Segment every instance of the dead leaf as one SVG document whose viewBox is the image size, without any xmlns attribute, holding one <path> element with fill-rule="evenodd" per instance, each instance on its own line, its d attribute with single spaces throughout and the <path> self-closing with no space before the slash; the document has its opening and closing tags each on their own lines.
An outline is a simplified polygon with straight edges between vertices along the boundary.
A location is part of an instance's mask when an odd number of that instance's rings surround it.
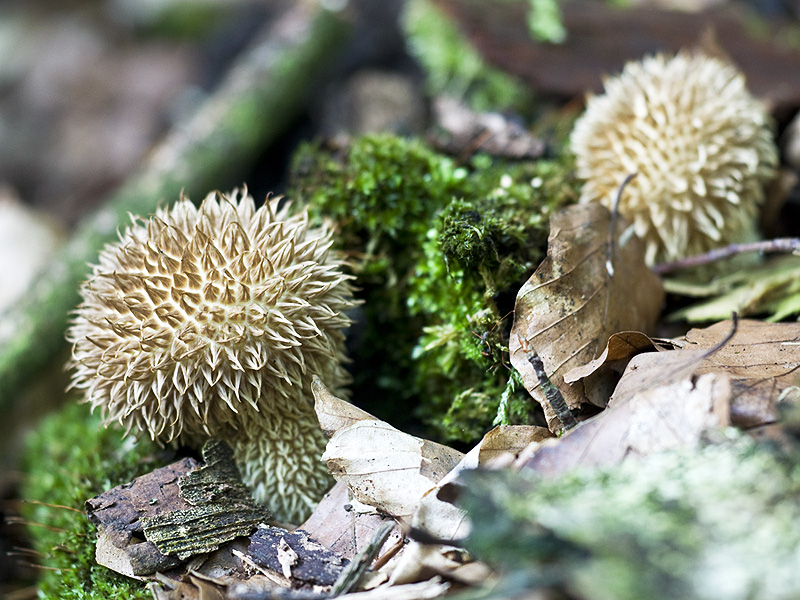
<svg viewBox="0 0 800 600">
<path fill-rule="evenodd" d="M 730 377 L 732 390 L 731 419 L 733 424 L 743 427 L 751 427 L 773 422 L 777 419 L 777 400 L 783 391 L 800 383 L 800 323 L 769 323 L 753 320 L 739 320 L 737 330 L 732 340 L 717 351 L 709 355 L 697 368 L 697 373 L 725 373 Z M 729 333 L 732 324 L 729 319 L 704 329 L 692 329 L 686 334 L 687 348 L 707 349 L 713 347 Z"/>
<path fill-rule="evenodd" d="M 315 375 L 312 379 L 312 390 L 315 400 L 315 409 L 320 426 L 327 437 L 331 437 L 335 431 L 361 420 L 378 420 L 373 415 L 344 400 L 338 398 L 330 392 L 319 377 Z"/>
<path fill-rule="evenodd" d="M 411 584 L 389 586 L 385 585 L 366 591 L 347 594 L 337 597 L 345 600 L 431 600 L 445 596 L 452 585 L 448 582 L 442 581 L 441 577 L 435 577 L 427 581 Z M 229 589 L 227 597 L 231 600 L 244 600 L 282 598 L 297 598 L 301 600 L 305 598 L 312 598 L 316 600 L 323 600 L 325 596 L 312 593 L 292 595 L 276 593 L 274 587 L 261 584 L 253 584 L 249 582 L 232 585 Z"/>
<path fill-rule="evenodd" d="M 544 427 L 530 426 L 497 426 L 487 433 L 477 445 L 478 455 L 477 466 L 489 466 L 505 456 L 513 457 L 518 454 L 531 444 L 541 442 L 554 437 L 552 433 Z"/>
<path fill-rule="evenodd" d="M 543 407 L 551 430 L 560 429 L 558 420 L 545 398 L 528 358 L 528 347 L 538 353 L 552 382 L 561 392 L 570 408 L 576 408 L 586 401 L 604 407 L 614 384 L 604 380 L 600 373 L 571 386 L 565 383 L 563 374 L 598 357 L 612 334 L 626 330 L 653 331 L 665 296 L 660 281 L 644 264 L 642 243 L 633 236 L 622 238 L 627 225 L 621 218 L 617 220 L 612 262 L 614 275 L 610 276 L 607 267 L 609 256 L 609 212 L 597 203 L 566 207 L 552 216 L 547 258 L 518 292 L 510 346 L 511 363 L 520 373 L 527 389 Z"/>
<path fill-rule="evenodd" d="M 650 337 L 638 331 L 624 331 L 612 335 L 609 339 L 605 349 L 602 354 L 585 365 L 571 369 L 564 374 L 564 381 L 569 384 L 573 383 L 588 376 L 604 367 L 623 372 L 630 359 L 639 353 L 658 349 L 658 347 Z"/>
<path fill-rule="evenodd" d="M 465 512 L 455 505 L 455 494 L 451 493 L 448 486 L 456 481 L 463 471 L 501 462 L 512 463 L 516 455 L 532 444 L 554 436 L 547 428 L 531 426 L 498 426 L 488 432 L 480 442 L 464 456 L 458 464 L 429 491 L 425 493 L 411 521 L 412 527 L 425 532 L 435 539 L 451 541 L 463 540 L 469 533 L 470 525 Z"/>
<path fill-rule="evenodd" d="M 372 512 L 366 513 L 354 509 L 350 492 L 346 483 L 342 481 L 337 483 L 322 499 L 312 514 L 299 528 L 308 532 L 322 545 L 349 560 L 353 558 L 362 547 L 372 539 L 379 528 L 387 521 L 387 517 Z M 398 543 L 404 536 L 398 524 L 386 544 Z"/>
<path fill-rule="evenodd" d="M 382 421 L 368 419 L 359 421 L 336 431 L 332 436 L 322 457 L 327 463 L 331 473 L 337 481 L 345 481 L 356 499 L 389 515 L 407 519 L 413 514 L 423 495 L 457 464 L 463 454 L 446 446 L 418 438 L 402 432 Z"/>
<path fill-rule="evenodd" d="M 723 373 L 708 373 L 695 378 L 694 374 L 707 351 L 678 350 L 665 352 L 640 354 L 631 360 L 605 411 L 575 428 L 558 440 L 548 440 L 522 454 L 517 464 L 547 475 L 558 475 L 573 467 L 596 467 L 616 464 L 629 457 L 649 454 L 675 448 L 695 445 L 707 430 L 729 425 L 730 379 Z"/>
</svg>

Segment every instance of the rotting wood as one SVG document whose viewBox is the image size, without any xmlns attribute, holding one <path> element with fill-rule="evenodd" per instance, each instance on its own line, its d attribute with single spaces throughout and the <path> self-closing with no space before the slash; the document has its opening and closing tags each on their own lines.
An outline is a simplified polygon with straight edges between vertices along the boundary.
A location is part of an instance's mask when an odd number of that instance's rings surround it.
<svg viewBox="0 0 800 600">
<path fill-rule="evenodd" d="M 230 448 L 223 442 L 208 442 L 203 450 L 204 466 L 181 477 L 178 481 L 181 496 L 190 506 L 171 510 L 155 515 L 141 518 L 143 531 L 147 540 L 153 542 L 163 554 L 177 557 L 183 560 L 195 555 L 211 552 L 237 537 L 250 535 L 258 525 L 270 519 L 271 515 L 267 508 L 256 504 L 240 477 Z"/>
<path fill-rule="evenodd" d="M 252 534 L 248 554 L 249 558 L 258 566 L 284 575 L 284 565 L 281 561 L 281 556 L 287 553 L 281 549 L 283 541 L 297 555 L 297 559 L 290 568 L 290 576 L 286 578 L 292 583 L 293 587 L 323 586 L 327 587 L 333 585 L 347 564 L 346 560 L 317 543 L 303 529 L 290 532 L 281 528 L 262 525 Z"/>
<path fill-rule="evenodd" d="M 98 528 L 98 539 L 96 557 L 99 564 L 128 576 L 138 578 L 181 565 L 182 561 L 174 557 L 165 556 L 152 542 L 145 540 L 141 520 L 143 516 L 157 514 L 164 506 L 191 507 L 179 496 L 178 479 L 199 465 L 194 459 L 187 458 L 173 464 L 156 470 L 129 483 L 120 485 L 87 501 L 86 506 L 88 517 Z"/>
</svg>

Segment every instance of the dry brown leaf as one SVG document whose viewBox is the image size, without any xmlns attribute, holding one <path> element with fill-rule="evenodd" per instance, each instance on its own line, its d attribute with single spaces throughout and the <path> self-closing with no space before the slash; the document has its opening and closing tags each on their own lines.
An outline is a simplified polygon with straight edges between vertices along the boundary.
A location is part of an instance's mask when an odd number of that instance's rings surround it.
<svg viewBox="0 0 800 600">
<path fill-rule="evenodd" d="M 532 443 L 542 442 L 554 437 L 548 428 L 533 426 L 497 426 L 487 433 L 476 447 L 478 454 L 477 466 L 486 466 L 501 459 L 505 456 L 516 456 Z"/>
<path fill-rule="evenodd" d="M 354 509 L 352 498 L 346 483 L 338 482 L 322 499 L 310 517 L 300 526 L 322 545 L 349 560 L 353 558 L 375 535 L 378 530 L 386 522 L 386 517 L 373 512 L 367 513 Z M 404 537 L 398 524 L 385 544 L 391 545 Z"/>
<path fill-rule="evenodd" d="M 571 369 L 588 363 L 599 355 L 612 334 L 626 330 L 653 331 L 660 312 L 664 294 L 660 279 L 644 264 L 642 244 L 633 236 L 622 237 L 627 225 L 621 218 L 617 220 L 612 258 L 613 276 L 608 275 L 610 213 L 598 204 L 568 206 L 552 216 L 547 258 L 518 292 L 510 346 L 512 364 L 520 373 L 529 392 L 543 407 L 551 430 L 560 429 L 558 420 L 545 398 L 528 358 L 528 348 L 538 353 L 552 382 L 562 393 L 570 409 L 588 401 L 600 407 L 605 406 L 613 384 L 603 380 L 603 374 L 597 374 L 569 386 L 562 376 Z"/>
<path fill-rule="evenodd" d="M 789 387 L 800 384 L 800 323 L 769 323 L 753 320 L 739 320 L 737 330 L 732 340 L 717 351 L 708 356 L 698 367 L 697 374 L 724 372 L 730 377 L 732 390 L 731 417 L 733 424 L 744 427 L 757 426 L 775 421 L 777 416 L 776 402 L 781 393 Z M 692 329 L 686 334 L 687 348 L 707 349 L 719 343 L 731 330 L 731 321 L 724 321 L 703 329 Z"/>
<path fill-rule="evenodd" d="M 729 425 L 730 380 L 724 373 L 709 373 L 694 378 L 695 372 L 708 351 L 680 350 L 676 351 L 640 354 L 631 360 L 606 410 L 589 421 L 583 423 L 558 440 L 551 440 L 532 447 L 520 457 L 518 464 L 547 475 L 557 475 L 574 466 L 595 467 L 616 464 L 631 456 L 638 456 L 696 444 L 707 430 Z"/>
<path fill-rule="evenodd" d="M 592 374 L 601 368 L 606 367 L 622 373 L 627 365 L 629 360 L 634 356 L 642 352 L 656 350 L 657 346 L 649 336 L 637 331 L 624 331 L 612 335 L 609 339 L 605 349 L 602 354 L 585 365 L 574 368 L 564 374 L 564 382 L 571 384 Z"/>
</svg>

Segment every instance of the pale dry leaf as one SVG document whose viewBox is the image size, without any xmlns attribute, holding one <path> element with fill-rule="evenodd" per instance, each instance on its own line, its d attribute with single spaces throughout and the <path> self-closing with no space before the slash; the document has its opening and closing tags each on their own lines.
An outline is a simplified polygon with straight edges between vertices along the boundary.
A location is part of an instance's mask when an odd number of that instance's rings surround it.
<svg viewBox="0 0 800 600">
<path fill-rule="evenodd" d="M 436 575 L 441 575 L 451 579 L 458 569 L 473 561 L 466 550 L 456 547 L 437 544 L 423 544 L 412 540 L 404 553 L 403 558 L 389 579 L 389 585 L 396 585 L 407 584 L 426 580 Z"/>
<path fill-rule="evenodd" d="M 496 462 L 500 457 L 507 456 L 512 457 L 532 443 L 552 437 L 552 433 L 547 428 L 528 426 L 498 426 L 489 432 L 460 462 L 431 489 L 424 494 L 411 520 L 412 528 L 423 531 L 433 539 L 460 543 L 469 534 L 471 525 L 466 513 L 452 502 L 453 498 L 439 495 L 445 485 L 454 484 L 463 471 Z M 455 560 L 454 548 L 446 543 L 421 544 L 412 540 L 405 549 L 390 577 L 391 583 L 405 583 L 422 579 L 436 573 L 468 584 L 471 577 L 485 577 L 489 571 L 484 564 Z"/>
<path fill-rule="evenodd" d="M 331 437 L 335 431 L 361 420 L 378 420 L 374 416 L 350 403 L 333 395 L 317 375 L 312 377 L 312 390 L 315 400 L 315 409 L 320 426 L 327 437 Z"/>
<path fill-rule="evenodd" d="M 733 424 L 744 427 L 751 427 L 773 422 L 777 417 L 776 402 L 781 393 L 788 388 L 800 384 L 800 323 L 769 323 L 753 320 L 739 320 L 737 330 L 730 342 L 704 359 L 697 369 L 697 374 L 723 372 L 730 377 L 732 389 L 731 418 Z M 727 320 L 703 329 L 692 329 L 686 334 L 687 348 L 709 349 L 719 343 L 731 330 L 731 321 Z"/>
<path fill-rule="evenodd" d="M 613 333 L 628 330 L 653 332 L 665 297 L 660 280 L 644 263 L 642 243 L 634 236 L 624 235 L 627 225 L 621 218 L 617 218 L 613 245 L 609 241 L 610 215 L 604 207 L 594 203 L 566 207 L 552 216 L 547 258 L 518 292 L 510 345 L 511 363 L 520 373 L 528 391 L 544 408 L 549 427 L 554 431 L 561 428 L 553 410 L 546 401 L 538 380 L 528 360 L 529 349 L 538 353 L 552 382 L 561 391 L 570 409 L 587 402 L 604 407 L 614 383 L 603 381 L 601 373 L 569 386 L 562 376 L 572 368 L 585 364 L 598 356 Z M 607 266 L 609 260 L 613 268 L 613 276 Z"/>
<path fill-rule="evenodd" d="M 346 482 L 337 482 L 331 490 L 324 496 L 311 515 L 299 528 L 309 532 L 312 537 L 327 548 L 350 560 L 374 537 L 377 531 L 386 521 L 386 517 L 376 514 L 374 510 L 368 513 L 355 510 L 352 496 Z M 397 525 L 387 541 L 388 545 L 396 543 L 404 537 L 399 525 Z"/>
<path fill-rule="evenodd" d="M 356 499 L 389 515 L 401 518 L 408 518 L 413 514 L 423 495 L 457 464 L 463 454 L 446 446 L 418 438 L 402 432 L 382 421 L 374 420 L 361 420 L 336 431 L 332 436 L 322 457 L 327 463 L 331 473 L 337 481 L 345 481 Z"/>
<path fill-rule="evenodd" d="M 695 378 L 694 373 L 708 352 L 680 350 L 676 351 L 640 354 L 631 360 L 605 411 L 574 429 L 560 439 L 544 442 L 521 456 L 517 464 L 547 475 L 558 475 L 573 467 L 598 467 L 616 464 L 627 458 L 697 444 L 705 432 L 729 424 L 731 389 L 730 380 L 724 373 L 709 373 Z"/>
<path fill-rule="evenodd" d="M 460 474 L 465 470 L 494 465 L 508 456 L 506 462 L 510 464 L 517 454 L 532 444 L 551 438 L 553 434 L 546 428 L 531 426 L 497 426 L 485 435 L 483 439 L 463 457 L 461 461 L 430 490 L 423 497 L 412 519 L 412 526 L 419 530 L 423 530 L 436 539 L 452 541 L 462 540 L 469 534 L 470 526 L 466 513 L 454 504 L 448 494 L 440 491 L 447 485 L 456 482 Z"/>
<path fill-rule="evenodd" d="M 520 453 L 532 443 L 539 443 L 554 437 L 548 428 L 534 426 L 497 426 L 486 434 L 476 447 L 478 451 L 478 466 L 490 466 L 494 463 L 502 460 L 506 456 L 514 456 Z"/>
</svg>

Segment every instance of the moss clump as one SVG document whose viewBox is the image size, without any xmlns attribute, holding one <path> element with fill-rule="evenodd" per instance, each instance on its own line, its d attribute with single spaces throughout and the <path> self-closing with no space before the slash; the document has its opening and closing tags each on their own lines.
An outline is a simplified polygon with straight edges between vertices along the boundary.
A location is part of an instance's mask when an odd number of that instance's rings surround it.
<svg viewBox="0 0 800 600">
<path fill-rule="evenodd" d="M 24 518 L 31 524 L 30 533 L 43 567 L 39 584 L 39 599 L 102 599 L 119 597 L 149 599 L 151 594 L 142 583 L 124 577 L 96 563 L 94 556 L 96 531 L 84 513 L 84 502 L 91 497 L 168 463 L 169 455 L 149 442 L 121 441 L 122 433 L 118 430 L 103 427 L 99 415 L 91 415 L 86 406 L 70 403 L 63 410 L 46 418 L 27 440 L 24 462 L 25 476 L 20 496 L 28 502 L 24 506 Z"/>
<path fill-rule="evenodd" d="M 503 319 L 512 308 L 516 290 L 544 256 L 550 213 L 577 196 L 569 158 L 511 163 L 479 155 L 463 166 L 417 141 L 379 134 L 356 139 L 348 147 L 325 151 L 318 144 L 301 147 L 293 162 L 291 195 L 307 203 L 313 215 L 334 217 L 343 249 L 351 255 L 363 302 L 364 328 L 356 328 L 352 355 L 356 358 L 354 398 L 393 423 L 407 425 L 411 415 L 423 419 L 436 435 L 447 440 L 473 441 L 482 435 L 496 418 L 503 394 L 506 398 L 499 422 L 532 422 L 538 410 L 501 364 L 507 364 L 507 335 L 512 319 Z"/>
<path fill-rule="evenodd" d="M 665 453 L 595 471 L 577 470 L 556 479 L 540 478 L 529 472 L 477 472 L 465 474 L 464 503 L 474 524 L 467 548 L 509 575 L 505 585 L 532 588 L 547 586 L 570 590 L 575 597 L 619 600 L 685 598 L 705 599 L 758 598 L 786 599 L 800 597 L 800 582 L 796 576 L 800 563 L 797 552 L 800 536 L 796 524 L 800 516 L 800 477 L 797 448 L 784 455 L 769 444 L 760 444 L 731 432 L 733 439 L 701 448 Z"/>
</svg>

